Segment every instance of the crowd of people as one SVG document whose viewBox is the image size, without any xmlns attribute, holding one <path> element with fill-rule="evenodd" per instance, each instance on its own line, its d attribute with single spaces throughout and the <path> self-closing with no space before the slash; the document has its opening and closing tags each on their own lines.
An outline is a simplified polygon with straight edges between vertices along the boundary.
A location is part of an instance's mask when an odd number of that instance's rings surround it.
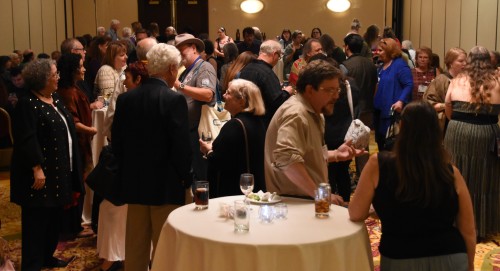
<svg viewBox="0 0 500 271">
<path fill-rule="evenodd" d="M 97 234 L 97 250 L 104 261 L 100 270 L 117 270 L 124 265 L 131 270 L 148 270 L 163 225 L 169 213 L 191 200 L 189 192 L 194 181 L 209 180 L 211 198 L 240 194 L 238 179 L 243 172 L 255 175 L 255 189 L 293 197 L 312 198 L 319 183 L 330 182 L 333 192 L 330 202 L 348 207 L 351 220 L 362 221 L 367 218 L 372 204 L 383 225 L 380 248 L 382 270 L 422 270 L 418 266 L 446 267 L 450 270 L 473 270 L 475 245 L 500 232 L 500 129 L 498 123 L 500 108 L 499 54 L 480 46 L 471 49 L 451 48 L 444 57 L 444 72 L 431 48 L 423 46 L 415 50 L 409 40 L 400 42 L 390 27 L 369 26 L 362 36 L 360 20 L 355 19 L 340 44 L 316 26 L 308 38 L 302 31 L 285 29 L 274 39 L 264 39 L 257 27 L 244 27 L 242 40 L 231 38 L 224 27 L 219 27 L 213 41 L 205 34 L 179 33 L 170 25 L 161 35 L 157 24 L 152 23 L 146 31 L 138 21 L 120 31 L 120 22 L 112 19 L 110 29 L 99 28 L 95 37 L 88 35 L 63 41 L 59 53 L 34 57 L 32 50 L 0 57 L 0 106 L 6 108 L 13 120 L 14 141 L 11 171 L 11 200 L 22 207 L 22 270 L 39 270 L 43 267 L 63 267 L 69 263 L 53 257 L 58 239 L 84 237 Z M 93 168 L 91 141 L 97 130 L 92 123 L 92 110 L 106 109 L 103 131 L 120 166 L 116 190 L 124 205 L 117 206 L 95 194 L 84 183 Z M 218 96 L 224 98 L 225 108 L 232 116 L 215 139 L 206 140 L 200 136 L 198 129 L 204 105 L 214 106 Z M 351 141 L 344 138 L 352 119 L 358 119 L 373 129 L 379 152 L 369 157 L 367 149 L 356 149 Z M 395 145 L 389 149 L 386 138 L 395 117 L 401 120 Z M 354 158 L 359 182 L 353 197 L 349 165 Z M 282 60 L 284 74 L 277 74 L 273 69 Z M 352 97 L 354 110 L 349 109 L 348 96 Z"/>
</svg>

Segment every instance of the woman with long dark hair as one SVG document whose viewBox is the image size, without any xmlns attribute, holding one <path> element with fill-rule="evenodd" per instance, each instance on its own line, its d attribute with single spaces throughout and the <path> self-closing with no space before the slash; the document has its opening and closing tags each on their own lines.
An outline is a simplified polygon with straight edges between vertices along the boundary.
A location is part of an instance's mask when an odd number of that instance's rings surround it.
<svg viewBox="0 0 500 271">
<path fill-rule="evenodd" d="M 357 187 L 349 206 L 350 219 L 354 221 L 364 221 L 368 216 L 371 203 L 382 223 L 382 236 L 379 248 L 381 255 L 381 270 L 474 270 L 475 239 L 474 220 L 470 195 L 464 180 L 458 169 L 452 164 L 442 144 L 441 132 L 435 111 L 431 105 L 423 101 L 407 104 L 401 115 L 401 129 L 393 152 L 381 152 L 371 156 L 362 173 Z"/>
<path fill-rule="evenodd" d="M 491 63 L 489 52 L 485 47 L 476 46 L 470 50 L 465 69 L 455 78 L 451 82 L 445 100 L 445 112 L 450 121 L 447 128 L 444 143 L 446 149 L 451 153 L 453 161 L 463 174 L 471 194 L 475 213 L 475 223 L 480 242 L 486 237 L 500 233 L 500 183 L 500 160 L 498 146 L 500 142 L 500 128 L 498 124 L 498 116 L 500 112 L 500 83 L 496 69 Z"/>
</svg>

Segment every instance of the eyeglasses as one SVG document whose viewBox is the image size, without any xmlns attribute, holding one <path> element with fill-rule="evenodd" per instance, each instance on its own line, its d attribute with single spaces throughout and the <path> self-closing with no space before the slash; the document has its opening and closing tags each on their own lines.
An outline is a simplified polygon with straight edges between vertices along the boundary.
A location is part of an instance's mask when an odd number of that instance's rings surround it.
<svg viewBox="0 0 500 271">
<path fill-rule="evenodd" d="M 314 34 L 319 34 L 321 32 L 315 31 L 311 32 Z"/>
<path fill-rule="evenodd" d="M 276 53 L 280 59 L 281 58 L 283 54 L 282 53 L 281 51 L 275 51 L 275 55 Z"/>
<path fill-rule="evenodd" d="M 58 70 L 56 73 L 51 75 L 51 77 L 55 78 L 57 78 L 55 79 L 60 78 L 60 73 Z"/>
<path fill-rule="evenodd" d="M 326 92 L 331 95 L 334 94 L 340 94 L 341 92 L 341 88 L 326 88 L 320 87 L 319 90 L 321 90 L 325 92 Z"/>
<path fill-rule="evenodd" d="M 85 48 L 81 47 L 83 48 L 73 48 L 73 50 L 80 51 L 80 50 L 85 51 Z"/>
</svg>

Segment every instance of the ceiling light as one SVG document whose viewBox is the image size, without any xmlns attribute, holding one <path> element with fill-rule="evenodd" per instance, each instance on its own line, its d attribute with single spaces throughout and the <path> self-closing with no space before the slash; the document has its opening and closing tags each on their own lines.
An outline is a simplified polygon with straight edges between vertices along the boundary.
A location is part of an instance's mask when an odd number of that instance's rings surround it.
<svg viewBox="0 0 500 271">
<path fill-rule="evenodd" d="M 327 4 L 327 8 L 332 11 L 335 12 L 343 12 L 349 9 L 350 5 L 351 5 L 349 1 L 347 0 L 329 0 Z"/>
<path fill-rule="evenodd" d="M 240 7 L 244 12 L 252 14 L 252 13 L 256 13 L 260 12 L 263 8 L 264 6 L 262 2 L 258 0 L 246 0 L 241 3 Z"/>
</svg>

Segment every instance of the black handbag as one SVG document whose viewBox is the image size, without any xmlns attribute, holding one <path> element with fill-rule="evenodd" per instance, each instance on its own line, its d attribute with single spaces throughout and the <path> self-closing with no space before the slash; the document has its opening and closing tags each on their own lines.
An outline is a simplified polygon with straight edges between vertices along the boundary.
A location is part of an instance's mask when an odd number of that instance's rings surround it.
<svg viewBox="0 0 500 271">
<path fill-rule="evenodd" d="M 397 137 L 399 133 L 399 128 L 400 114 L 396 112 L 395 112 L 393 108 L 391 108 L 390 115 L 390 125 L 387 131 L 385 140 L 384 145 L 384 150 L 388 151 L 392 150 L 395 144 Z"/>
<path fill-rule="evenodd" d="M 100 196 L 109 201 L 116 206 L 120 206 L 126 204 L 119 198 L 117 189 L 119 167 L 118 162 L 113 154 L 111 144 L 103 147 L 100 154 L 98 163 L 92 171 L 87 177 L 86 182 L 89 187 L 96 193 Z"/>
</svg>

